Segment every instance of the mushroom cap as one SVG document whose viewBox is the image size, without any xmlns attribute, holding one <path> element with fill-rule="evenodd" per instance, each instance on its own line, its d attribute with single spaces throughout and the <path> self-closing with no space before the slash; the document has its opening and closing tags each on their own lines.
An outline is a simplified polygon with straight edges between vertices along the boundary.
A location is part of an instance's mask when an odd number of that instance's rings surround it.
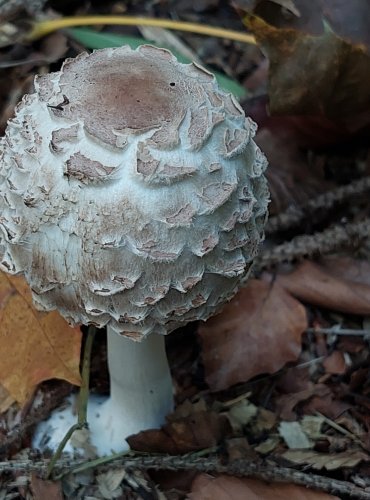
<svg viewBox="0 0 370 500">
<path fill-rule="evenodd" d="M 23 273 L 31 287 L 35 303 L 42 310 L 57 309 L 72 324 L 109 325 L 118 332 L 138 340 L 153 332 L 165 334 L 192 320 L 205 320 L 234 295 L 249 269 L 263 235 L 269 194 L 263 174 L 267 161 L 253 140 L 256 128 L 232 96 L 219 89 L 213 75 L 196 64 L 180 64 L 168 50 L 145 45 L 135 50 L 125 47 L 100 50 L 65 61 L 61 71 L 35 78 L 35 93 L 24 96 L 6 130 L 0 146 L 0 268 L 11 273 Z"/>
</svg>

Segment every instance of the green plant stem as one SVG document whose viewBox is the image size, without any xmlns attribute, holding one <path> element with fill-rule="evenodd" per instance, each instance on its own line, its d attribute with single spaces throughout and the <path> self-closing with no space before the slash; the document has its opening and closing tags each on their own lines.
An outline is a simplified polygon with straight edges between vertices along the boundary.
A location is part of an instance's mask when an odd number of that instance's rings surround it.
<svg viewBox="0 0 370 500">
<path fill-rule="evenodd" d="M 96 327 L 89 325 L 86 343 L 84 350 L 82 366 L 82 381 L 79 392 L 78 403 L 78 424 L 82 427 L 87 426 L 87 409 L 89 393 L 90 374 L 91 356 L 92 348 L 96 332 Z"/>
<path fill-rule="evenodd" d="M 50 478 L 55 465 L 60 458 L 63 451 L 67 443 L 75 431 L 84 428 L 88 427 L 87 416 L 87 409 L 89 393 L 90 372 L 91 356 L 92 348 L 96 332 L 96 328 L 94 326 L 90 326 L 88 330 L 86 342 L 84 350 L 82 365 L 82 373 L 81 375 L 82 381 L 79 392 L 78 401 L 78 418 L 77 423 L 70 428 L 60 443 L 48 466 L 46 474 L 46 479 Z"/>
</svg>

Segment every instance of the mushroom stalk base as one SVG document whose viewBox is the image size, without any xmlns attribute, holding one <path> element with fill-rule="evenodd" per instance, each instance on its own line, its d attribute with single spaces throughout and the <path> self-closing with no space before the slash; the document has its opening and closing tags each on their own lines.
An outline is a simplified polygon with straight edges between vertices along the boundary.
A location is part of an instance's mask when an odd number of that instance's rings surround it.
<svg viewBox="0 0 370 500">
<path fill-rule="evenodd" d="M 172 381 L 165 350 L 165 338 L 161 335 L 152 335 L 140 342 L 135 342 L 127 338 L 120 336 L 108 327 L 107 335 L 108 355 L 108 363 L 111 387 L 111 394 L 109 398 L 90 396 L 88 404 L 88 418 L 90 442 L 95 448 L 98 456 L 108 455 L 114 452 L 120 452 L 130 449 L 125 437 L 150 428 L 158 428 L 165 422 L 165 418 L 173 409 L 173 394 Z M 54 451 L 70 426 L 76 423 L 76 417 L 73 413 L 72 404 L 63 410 L 54 412 L 49 420 L 40 424 L 34 437 L 33 446 L 37 448 L 50 448 Z M 66 447 L 65 451 L 73 451 L 74 438 Z"/>
<path fill-rule="evenodd" d="M 129 448 L 125 438 L 130 435 L 149 428 L 158 428 L 165 422 L 165 418 L 173 409 L 173 387 L 165 349 L 165 338 L 161 335 L 151 335 L 141 342 L 135 342 L 119 335 L 108 328 L 108 362 L 110 377 L 111 397 L 100 407 L 101 432 L 96 435 L 94 441 L 94 431 L 91 425 L 92 440 L 100 455 L 109 450 L 118 452 Z"/>
</svg>

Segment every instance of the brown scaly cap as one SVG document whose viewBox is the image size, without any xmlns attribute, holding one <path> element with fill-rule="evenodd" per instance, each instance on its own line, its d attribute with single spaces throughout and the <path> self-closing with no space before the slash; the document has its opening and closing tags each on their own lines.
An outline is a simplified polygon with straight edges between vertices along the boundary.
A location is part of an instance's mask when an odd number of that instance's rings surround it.
<svg viewBox="0 0 370 500">
<path fill-rule="evenodd" d="M 0 144 L 0 268 L 10 273 L 23 273 L 31 286 L 35 302 L 44 310 L 58 309 L 71 323 L 91 323 L 101 326 L 108 324 L 117 331 L 137 339 L 152 332 L 167 333 L 191 320 L 206 319 L 234 294 L 247 273 L 262 238 L 267 209 L 268 193 L 264 174 L 266 159 L 253 140 L 255 126 L 232 96 L 219 89 L 213 75 L 194 64 L 180 64 L 167 50 L 143 46 L 135 50 L 125 47 L 101 50 L 65 61 L 61 71 L 38 77 L 35 83 L 36 93 L 24 97 Z"/>
<path fill-rule="evenodd" d="M 58 85 L 59 91 L 54 93 L 54 83 L 47 75 L 36 80 L 40 100 L 49 103 L 55 103 L 54 111 L 56 116 L 75 121 L 82 121 L 88 133 L 105 143 L 115 146 L 125 144 L 124 137 L 131 134 L 138 134 L 157 129 L 159 141 L 164 147 L 176 144 L 178 140 L 178 128 L 189 107 L 203 103 L 206 94 L 203 85 L 214 81 L 214 76 L 195 64 L 189 65 L 178 65 L 176 60 L 170 52 L 150 46 L 141 46 L 136 52 L 127 47 L 106 52 L 97 51 L 90 55 L 84 53 L 74 59 L 68 59 L 63 65 Z M 152 139 L 156 143 L 156 135 Z"/>
</svg>

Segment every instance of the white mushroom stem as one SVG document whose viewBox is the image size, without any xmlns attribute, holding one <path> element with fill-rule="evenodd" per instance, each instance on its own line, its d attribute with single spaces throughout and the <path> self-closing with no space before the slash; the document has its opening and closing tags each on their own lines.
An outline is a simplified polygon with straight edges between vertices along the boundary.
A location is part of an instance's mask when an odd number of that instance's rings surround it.
<svg viewBox="0 0 370 500">
<path fill-rule="evenodd" d="M 119 335 L 108 327 L 107 337 L 108 353 L 108 364 L 110 376 L 110 397 L 102 409 L 102 415 L 106 422 L 108 431 L 104 437 L 104 442 L 110 441 L 115 451 L 126 446 L 125 439 L 128 435 L 150 428 L 159 428 L 165 421 L 165 416 L 173 410 L 173 392 L 172 381 L 165 349 L 165 339 L 163 335 L 152 335 L 140 342 L 134 342 L 130 339 Z"/>
<path fill-rule="evenodd" d="M 128 436 L 149 428 L 159 428 L 165 421 L 165 417 L 173 410 L 173 394 L 172 381 L 165 349 L 165 338 L 161 335 L 152 335 L 140 342 L 134 342 L 130 339 L 119 335 L 108 327 L 107 331 L 108 363 L 110 378 L 110 398 L 98 408 L 91 408 L 88 412 L 88 418 L 92 444 L 96 447 L 98 454 L 103 455 L 128 449 L 128 445 L 124 438 Z"/>
<path fill-rule="evenodd" d="M 107 330 L 108 362 L 110 377 L 110 398 L 91 396 L 88 401 L 87 416 L 90 442 L 96 449 L 97 455 L 102 456 L 124 451 L 129 449 L 126 437 L 144 430 L 152 428 L 159 428 L 164 424 L 166 416 L 173 410 L 173 386 L 165 349 L 165 339 L 163 335 L 152 334 L 141 342 L 135 342 L 128 338 L 119 335 L 108 326 Z M 34 437 L 33 447 L 42 449 L 46 447 L 56 450 L 60 442 L 68 430 L 76 421 L 76 416 L 72 412 L 73 403 L 66 408 L 54 412 L 49 420 L 40 424 Z M 80 443 L 75 433 L 64 451 L 72 451 L 73 447 L 84 448 L 84 443 Z"/>
</svg>

